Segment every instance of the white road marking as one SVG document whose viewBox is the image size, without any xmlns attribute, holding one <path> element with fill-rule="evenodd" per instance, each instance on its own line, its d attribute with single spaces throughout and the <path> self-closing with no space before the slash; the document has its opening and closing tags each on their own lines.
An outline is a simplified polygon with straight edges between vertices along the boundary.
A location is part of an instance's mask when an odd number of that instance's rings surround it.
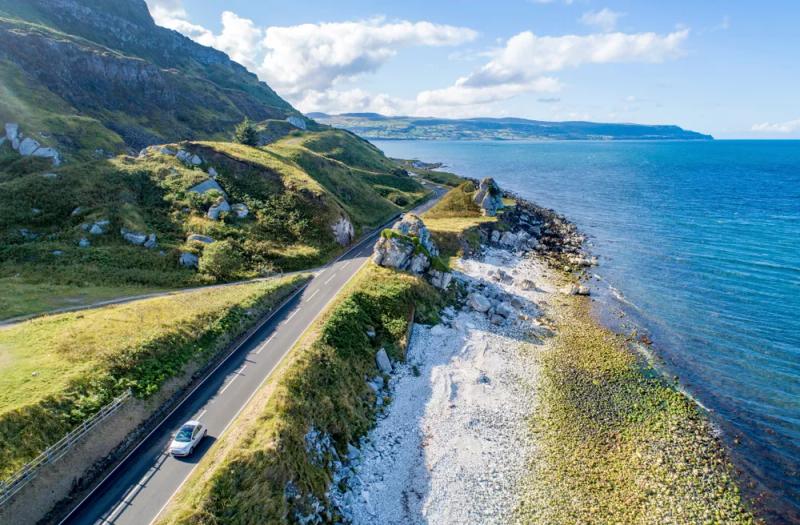
<svg viewBox="0 0 800 525">
<path fill-rule="evenodd" d="M 305 302 L 310 302 L 313 298 L 319 291 L 319 289 L 317 289 L 307 298 Z"/>
<path fill-rule="evenodd" d="M 238 378 L 245 369 L 247 366 L 247 364 L 244 364 L 239 370 L 234 373 L 234 377 L 221 389 L 219 393 L 222 394 L 226 391 L 229 386 Z"/>
<path fill-rule="evenodd" d="M 297 314 L 298 310 L 299 309 L 295 309 L 287 318 L 285 321 L 285 323 L 287 323 Z"/>
<path fill-rule="evenodd" d="M 338 274 L 336 273 L 334 273 L 322 284 L 326 285 Z"/>
<path fill-rule="evenodd" d="M 261 352 L 269 343 L 275 336 L 276 334 L 274 333 L 256 350 L 255 355 L 257 355 L 261 353 Z"/>
<path fill-rule="evenodd" d="M 198 420 L 202 418 L 205 414 L 207 411 L 207 409 L 203 409 L 196 417 L 196 420 Z"/>
</svg>

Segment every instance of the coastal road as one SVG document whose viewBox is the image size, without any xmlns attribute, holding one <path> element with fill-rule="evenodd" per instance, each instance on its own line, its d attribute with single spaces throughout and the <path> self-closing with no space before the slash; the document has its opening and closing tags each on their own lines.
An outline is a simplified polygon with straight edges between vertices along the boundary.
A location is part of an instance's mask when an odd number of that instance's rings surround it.
<svg viewBox="0 0 800 525">
<path fill-rule="evenodd" d="M 308 285 L 289 300 L 270 317 L 224 361 L 169 415 L 76 506 L 60 523 L 75 524 L 147 525 L 156 520 L 171 498 L 182 485 L 204 455 L 222 435 L 309 326 L 370 257 L 378 229 L 338 259 L 318 271 Z M 200 420 L 208 429 L 208 435 L 191 457 L 183 459 L 174 458 L 166 452 L 173 433 L 188 419 Z M 412 212 L 421 213 L 431 207 L 445 192 L 436 186 L 434 197 Z"/>
</svg>

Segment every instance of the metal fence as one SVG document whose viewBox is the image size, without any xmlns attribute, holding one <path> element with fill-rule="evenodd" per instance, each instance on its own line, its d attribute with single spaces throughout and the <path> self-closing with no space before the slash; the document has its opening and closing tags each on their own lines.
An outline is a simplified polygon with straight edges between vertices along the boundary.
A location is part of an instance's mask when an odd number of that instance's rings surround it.
<svg viewBox="0 0 800 525">
<path fill-rule="evenodd" d="M 0 505 L 4 504 L 38 474 L 43 467 L 56 461 L 62 457 L 85 435 L 122 406 L 133 395 L 129 389 L 123 394 L 104 406 L 100 411 L 71 431 L 56 443 L 49 447 L 32 461 L 25 465 L 12 476 L 0 482 Z"/>
</svg>

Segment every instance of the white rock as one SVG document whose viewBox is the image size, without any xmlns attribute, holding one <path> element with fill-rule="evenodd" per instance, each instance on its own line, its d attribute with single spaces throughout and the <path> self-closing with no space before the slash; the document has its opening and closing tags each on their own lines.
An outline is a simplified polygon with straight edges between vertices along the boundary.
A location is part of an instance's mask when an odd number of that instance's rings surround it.
<svg viewBox="0 0 800 525">
<path fill-rule="evenodd" d="M 512 305 L 507 302 L 503 302 L 496 306 L 495 313 L 505 318 L 509 318 L 514 315 L 515 311 Z"/>
<path fill-rule="evenodd" d="M 220 214 L 224 212 L 230 212 L 231 208 L 227 201 L 223 200 L 220 202 L 210 207 L 207 213 L 208 218 L 214 220 L 219 220 Z"/>
<path fill-rule="evenodd" d="M 15 123 L 5 123 L 5 135 L 8 140 L 13 142 L 14 140 L 18 138 L 19 132 L 19 124 Z"/>
<path fill-rule="evenodd" d="M 491 234 L 491 242 L 493 243 L 497 243 L 500 241 L 501 233 L 499 230 L 493 230 Z"/>
<path fill-rule="evenodd" d="M 216 191 L 225 196 L 225 192 L 218 182 L 212 179 L 208 179 L 188 189 L 189 193 L 190 192 L 202 194 L 212 191 Z"/>
<path fill-rule="evenodd" d="M 123 238 L 128 242 L 135 245 L 143 245 L 148 239 L 148 235 L 144 233 L 129 231 L 123 228 L 120 232 Z"/>
<path fill-rule="evenodd" d="M 94 223 L 88 230 L 90 234 L 95 235 L 100 235 L 105 233 L 105 229 L 97 223 Z"/>
<path fill-rule="evenodd" d="M 79 247 L 84 248 L 89 247 L 91 243 L 90 242 L 87 238 L 84 237 L 79 240 L 78 245 Z"/>
<path fill-rule="evenodd" d="M 148 249 L 152 249 L 156 247 L 157 245 L 157 238 L 155 233 L 150 233 L 147 237 L 146 241 L 144 242 L 143 246 Z"/>
<path fill-rule="evenodd" d="M 25 156 L 29 156 L 33 154 L 41 145 L 35 140 L 29 137 L 27 137 L 20 142 L 18 150 L 19 154 Z"/>
<path fill-rule="evenodd" d="M 61 164 L 61 160 L 58 151 L 53 148 L 47 147 L 40 147 L 32 153 L 33 156 L 45 158 L 50 158 L 54 166 L 58 166 Z"/>
<path fill-rule="evenodd" d="M 307 130 L 307 125 L 304 119 L 298 116 L 293 115 L 286 118 L 287 122 L 295 127 L 303 130 Z"/>
<path fill-rule="evenodd" d="M 231 206 L 231 210 L 236 214 L 237 218 L 241 219 L 246 218 L 249 214 L 249 208 L 245 204 L 241 203 L 237 203 L 232 205 Z"/>
<path fill-rule="evenodd" d="M 390 374 L 393 369 L 391 362 L 384 348 L 381 348 L 376 355 L 376 363 L 380 371 L 386 374 Z"/>
<path fill-rule="evenodd" d="M 507 230 L 502 236 L 500 240 L 500 244 L 507 246 L 514 246 L 517 242 L 517 236 L 513 233 Z"/>
<path fill-rule="evenodd" d="M 491 302 L 485 297 L 481 294 L 476 292 L 470 295 L 468 299 L 468 303 L 470 307 L 479 312 L 487 312 L 491 307 Z"/>
<path fill-rule="evenodd" d="M 182 252 L 179 258 L 179 265 L 186 267 L 191 267 L 198 268 L 199 259 L 197 255 L 190 253 L 186 252 Z"/>
<path fill-rule="evenodd" d="M 194 241 L 203 243 L 208 244 L 215 242 L 213 238 L 209 236 L 198 234 L 191 234 L 187 237 L 187 241 L 191 242 Z"/>
<path fill-rule="evenodd" d="M 353 240 L 355 236 L 354 228 L 348 217 L 344 216 L 340 216 L 338 220 L 331 226 L 334 237 L 337 243 L 343 246 L 349 245 Z"/>
<path fill-rule="evenodd" d="M 432 285 L 440 289 L 444 290 L 448 288 L 451 282 L 453 277 L 451 272 L 444 272 L 432 269 L 428 272 L 430 276 L 430 281 Z"/>
<path fill-rule="evenodd" d="M 199 157 L 196 153 L 189 158 L 189 162 L 193 165 L 197 166 L 203 163 L 203 161 L 201 157 Z"/>
<path fill-rule="evenodd" d="M 217 169 L 216 171 L 214 167 L 209 167 L 207 171 L 208 175 L 213 178 L 216 178 L 218 175 Z"/>
</svg>

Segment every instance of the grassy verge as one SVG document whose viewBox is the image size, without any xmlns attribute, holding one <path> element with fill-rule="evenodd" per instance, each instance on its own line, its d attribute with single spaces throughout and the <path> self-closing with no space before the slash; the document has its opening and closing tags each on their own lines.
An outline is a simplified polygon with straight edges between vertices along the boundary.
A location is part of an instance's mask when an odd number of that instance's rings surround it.
<svg viewBox="0 0 800 525">
<path fill-rule="evenodd" d="M 78 312 L 48 316 L 0 329 L 0 477 L 5 477 L 84 420 L 115 396 L 130 387 L 139 398 L 154 394 L 169 378 L 179 375 L 188 363 L 203 365 L 210 360 L 307 279 L 304 275 L 285 278 L 190 292 Z"/>
<path fill-rule="evenodd" d="M 310 513 L 314 504 L 323 501 L 331 480 L 331 462 L 372 426 L 376 415 L 375 395 L 364 379 L 378 375 L 375 359 L 376 350 L 383 346 L 394 359 L 402 358 L 411 307 L 416 306 L 417 319 L 432 320 L 437 314 L 441 299 L 435 290 L 419 278 L 370 265 L 356 277 L 293 351 L 288 359 L 207 457 L 176 496 L 160 520 L 161 524 L 260 523 L 286 523 Z M 366 334 L 368 326 L 376 329 L 376 338 L 370 339 Z"/>
<path fill-rule="evenodd" d="M 589 302 L 581 298 L 569 298 L 565 304 L 555 307 L 556 335 L 553 344 L 541 357 L 542 379 L 539 402 L 531 421 L 531 431 L 537 444 L 538 453 L 532 464 L 519 512 L 520 521 L 553 524 L 599 523 L 753 523 L 754 519 L 744 506 L 735 481 L 733 469 L 707 420 L 692 401 L 665 382 L 650 369 L 643 370 L 637 357 L 628 350 L 624 339 L 601 327 L 591 318 Z"/>
<path fill-rule="evenodd" d="M 26 282 L 18 277 L 0 278 L 0 287 L 3 291 L 0 301 L 0 321 L 21 316 L 65 308 L 84 306 L 120 297 L 134 296 L 163 291 L 161 288 L 130 286 L 77 286 Z"/>
</svg>

